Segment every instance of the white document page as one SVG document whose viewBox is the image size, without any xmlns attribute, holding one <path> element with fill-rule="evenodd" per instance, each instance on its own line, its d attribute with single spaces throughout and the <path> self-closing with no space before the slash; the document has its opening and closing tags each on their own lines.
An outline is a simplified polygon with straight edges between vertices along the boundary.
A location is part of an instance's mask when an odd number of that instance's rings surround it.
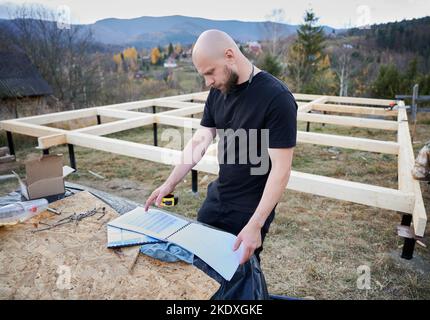
<svg viewBox="0 0 430 320">
<path fill-rule="evenodd" d="M 192 223 L 167 239 L 176 244 L 193 253 L 199 257 L 209 265 L 228 281 L 232 278 L 238 267 L 243 252 L 242 245 L 235 253 L 232 248 L 237 237 L 232 234 L 207 227 L 196 223 Z"/>
<path fill-rule="evenodd" d="M 151 208 L 146 213 L 143 207 L 138 207 L 109 222 L 108 225 L 111 226 L 137 232 L 162 240 L 186 225 L 190 222 L 167 213 L 163 211 Z"/>
<path fill-rule="evenodd" d="M 108 225 L 107 228 L 108 247 L 115 247 L 135 245 L 141 244 L 158 242 L 159 240 L 156 239 L 143 234 L 114 227 Z"/>
</svg>

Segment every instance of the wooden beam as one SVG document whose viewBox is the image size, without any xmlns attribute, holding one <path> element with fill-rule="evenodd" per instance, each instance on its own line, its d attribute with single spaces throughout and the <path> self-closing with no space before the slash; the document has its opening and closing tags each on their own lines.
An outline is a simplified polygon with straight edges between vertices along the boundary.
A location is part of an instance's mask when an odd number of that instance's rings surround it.
<svg viewBox="0 0 430 320">
<path fill-rule="evenodd" d="M 97 112 L 98 115 L 108 117 L 120 119 L 128 119 L 137 118 L 139 117 L 151 115 L 150 113 L 146 113 L 133 111 L 119 110 L 115 109 L 103 108 L 99 108 L 98 107 Z"/>
<path fill-rule="evenodd" d="M 61 133 L 65 133 L 68 131 L 61 129 L 53 128 L 45 126 L 37 125 L 29 123 L 21 122 L 13 120 L 0 121 L 0 128 L 6 131 L 12 132 L 29 136 L 38 137 L 55 134 Z"/>
<path fill-rule="evenodd" d="M 205 101 L 209 93 L 209 91 L 200 91 L 202 92 L 198 92 L 187 94 L 173 96 L 162 98 L 165 100 L 186 101 L 188 101 L 196 99 L 204 99 L 204 101 Z"/>
<path fill-rule="evenodd" d="M 166 111 L 164 112 L 159 113 L 159 115 L 163 115 L 182 116 L 186 116 L 194 114 L 203 112 L 205 104 L 198 104 L 194 103 L 194 106 L 187 107 L 179 109 Z"/>
<path fill-rule="evenodd" d="M 103 106 L 99 106 L 105 108 L 110 108 L 122 110 L 133 110 L 153 106 L 155 103 L 167 101 L 182 101 L 191 100 L 195 97 L 201 97 L 208 94 L 208 92 L 199 92 L 195 93 L 181 95 L 150 99 L 123 103 Z"/>
<path fill-rule="evenodd" d="M 148 99 L 150 100 L 145 100 L 116 104 L 101 106 L 99 108 L 115 109 L 120 110 L 134 110 L 153 106 L 153 104 L 157 99 Z"/>
<path fill-rule="evenodd" d="M 189 107 L 193 107 L 197 105 L 202 105 L 191 102 L 176 101 L 170 100 L 164 100 L 162 101 L 157 101 L 152 105 L 159 107 L 165 107 L 177 109 L 185 108 Z"/>
<path fill-rule="evenodd" d="M 352 149 L 380 153 L 393 154 L 397 155 L 399 151 L 399 144 L 396 142 L 382 141 L 363 138 L 325 134 L 311 132 L 297 131 L 297 141 L 301 143 L 308 143 L 320 145 L 332 146 Z"/>
<path fill-rule="evenodd" d="M 345 126 L 377 129 L 397 131 L 398 127 L 397 121 L 393 121 L 373 119 L 369 119 L 356 117 L 340 116 L 327 115 L 306 113 L 299 112 L 297 115 L 297 120 L 301 121 L 332 124 Z"/>
<path fill-rule="evenodd" d="M 152 115 L 140 116 L 142 117 L 121 120 L 102 124 L 84 128 L 79 129 L 71 131 L 72 132 L 83 133 L 95 135 L 105 135 L 113 133 L 127 130 L 140 127 L 154 123 L 154 116 Z"/>
<path fill-rule="evenodd" d="M 292 93 L 294 97 L 296 100 L 309 101 L 315 100 L 320 98 L 324 96 L 320 95 L 306 94 L 296 93 Z"/>
<path fill-rule="evenodd" d="M 287 188 L 293 190 L 327 197 L 371 206 L 386 209 L 404 212 L 411 212 L 413 207 L 413 194 L 403 192 L 398 190 L 354 182 L 333 178 L 292 171 Z"/>
<path fill-rule="evenodd" d="M 398 119 L 399 124 L 398 137 L 398 142 L 400 146 L 398 161 L 398 178 L 399 190 L 403 192 L 410 192 L 414 194 L 414 202 L 412 215 L 414 232 L 418 236 L 422 237 L 425 232 L 427 220 L 427 215 L 425 209 L 420 186 L 419 182 L 412 177 L 412 170 L 414 166 L 415 160 L 408 123 L 406 109 L 400 109 Z M 403 101 L 401 106 L 404 106 Z"/>
<path fill-rule="evenodd" d="M 193 118 L 180 117 L 176 116 L 166 115 L 162 113 L 163 114 L 156 114 L 155 117 L 155 122 L 161 124 L 167 125 L 184 128 L 190 128 L 197 129 L 201 127 L 200 124 L 201 119 Z"/>
<path fill-rule="evenodd" d="M 67 133 L 67 143 L 79 146 L 108 152 L 156 162 L 173 165 L 179 161 L 181 153 L 181 151 L 137 143 L 110 138 L 75 132 Z"/>
<path fill-rule="evenodd" d="M 298 109 L 298 113 L 302 112 L 305 113 L 306 113 L 312 110 L 313 105 L 318 104 L 320 104 L 326 102 L 328 98 L 326 96 L 322 96 L 318 98 L 305 104 L 299 106 Z"/>
<path fill-rule="evenodd" d="M 92 108 L 87 108 L 76 110 L 60 112 L 53 113 L 42 115 L 33 116 L 20 118 L 14 120 L 14 121 L 40 125 L 59 122 L 94 116 L 94 118 L 97 114 L 97 107 Z"/>
<path fill-rule="evenodd" d="M 132 157 L 170 165 L 178 164 L 181 158 L 182 151 L 158 147 L 132 142 L 80 133 L 72 132 L 67 135 L 67 143 L 93 149 Z M 194 168 L 196 170 L 210 173 L 217 174 L 219 168 L 216 161 L 216 157 L 205 155 L 201 160 Z"/>
<path fill-rule="evenodd" d="M 327 97 L 327 102 L 340 103 L 352 104 L 363 105 L 370 105 L 389 106 L 390 103 L 397 101 L 393 100 L 381 99 L 366 98 L 350 97 L 328 96 L 324 96 Z M 292 93 L 296 100 L 314 100 L 318 99 L 322 97 L 321 95 L 314 95 L 308 94 Z"/>
<path fill-rule="evenodd" d="M 45 136 L 39 137 L 38 140 L 38 145 L 36 148 L 44 150 L 58 145 L 67 144 L 67 134 L 65 133 L 63 134 L 56 134 Z"/>
<path fill-rule="evenodd" d="M 217 156 L 218 150 L 218 143 L 214 143 L 210 144 L 206 152 L 207 155 L 216 156 Z"/>
<path fill-rule="evenodd" d="M 397 101 L 393 100 L 381 99 L 366 98 L 348 97 L 332 96 L 328 96 L 328 98 L 327 102 L 340 103 L 352 104 L 357 105 L 372 105 L 385 106 L 389 106 L 391 102 L 392 103 Z"/>
<path fill-rule="evenodd" d="M 395 210 L 408 213 L 412 212 L 414 196 L 410 193 L 406 193 L 398 190 L 364 184 L 327 177 L 292 171 L 289 183 L 287 189 L 309 193 L 341 200 L 349 201 L 385 209 Z M 180 160 L 181 155 L 181 151 L 157 147 L 131 142 L 79 133 L 75 132 L 67 133 L 67 143 L 80 146 L 156 162 L 165 164 L 174 165 Z M 219 169 L 216 157 L 206 153 L 203 158 L 193 169 L 213 174 L 217 174 Z"/>
<path fill-rule="evenodd" d="M 405 212 L 411 212 L 413 203 L 413 195 L 402 192 L 397 190 L 348 181 L 332 178 L 319 176 L 303 173 L 293 171 L 287 188 L 293 190 L 325 196 L 332 198 L 393 210 Z M 67 136 L 68 143 L 85 147 L 133 157 L 166 164 L 173 165 L 179 161 L 181 155 L 181 151 L 173 150 L 120 140 L 77 133 L 69 133 Z M 219 171 L 216 156 L 205 155 L 201 162 L 194 167 L 197 170 L 215 174 Z"/>
<path fill-rule="evenodd" d="M 365 107 L 351 106 L 335 104 L 312 104 L 312 110 L 319 111 L 326 111 L 339 113 L 362 114 L 369 115 L 392 116 L 397 116 L 397 111 L 395 110 L 389 111 L 391 110 L 386 110 L 382 108 L 369 107 Z"/>
</svg>

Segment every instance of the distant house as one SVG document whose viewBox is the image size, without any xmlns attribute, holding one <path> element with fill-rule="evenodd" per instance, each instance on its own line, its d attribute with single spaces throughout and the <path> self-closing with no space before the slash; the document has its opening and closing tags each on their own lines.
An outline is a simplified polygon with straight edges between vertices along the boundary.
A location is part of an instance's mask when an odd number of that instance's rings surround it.
<svg viewBox="0 0 430 320">
<path fill-rule="evenodd" d="M 36 68 L 25 54 L 20 52 L 0 52 L 0 119 L 7 119 L 44 113 L 48 109 L 47 98 L 52 95 L 53 91 L 49 85 L 41 76 Z"/>
<path fill-rule="evenodd" d="M 253 54 L 257 56 L 261 54 L 262 52 L 262 48 L 261 44 L 256 41 L 251 41 L 247 43 L 248 51 Z"/>
<path fill-rule="evenodd" d="M 135 72 L 134 77 L 136 79 L 140 79 L 144 78 L 144 74 L 145 75 L 143 71 L 139 70 L 140 71 Z"/>
<path fill-rule="evenodd" d="M 170 57 L 170 58 L 167 59 L 164 63 L 164 67 L 167 68 L 175 68 L 177 67 L 177 63 L 176 63 L 175 59 Z"/>
</svg>

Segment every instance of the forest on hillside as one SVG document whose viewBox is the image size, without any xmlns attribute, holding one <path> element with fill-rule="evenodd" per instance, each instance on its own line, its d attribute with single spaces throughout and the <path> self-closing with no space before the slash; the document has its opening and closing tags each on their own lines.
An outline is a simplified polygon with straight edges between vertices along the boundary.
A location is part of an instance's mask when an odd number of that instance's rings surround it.
<svg viewBox="0 0 430 320">
<path fill-rule="evenodd" d="M 430 95 L 430 17 L 405 21 L 374 25 L 367 29 L 355 29 L 328 32 L 320 25 L 317 13 L 310 10 L 304 13 L 303 21 L 294 35 L 282 37 L 274 24 L 265 26 L 268 40 L 251 43 L 239 43 L 240 49 L 256 65 L 283 80 L 293 92 L 331 95 L 392 98 L 397 94 L 411 94 L 413 85 L 418 83 L 420 95 Z M 84 31 L 77 26 L 67 29 L 58 28 L 52 13 L 35 8 L 24 7 L 14 16 L 12 28 L 0 23 L 0 51 L 23 51 L 53 89 L 55 97 L 65 110 L 166 96 L 204 90 L 204 83 L 192 64 L 191 58 L 192 46 L 177 43 L 149 48 L 124 47 L 97 43 L 90 31 Z"/>
</svg>

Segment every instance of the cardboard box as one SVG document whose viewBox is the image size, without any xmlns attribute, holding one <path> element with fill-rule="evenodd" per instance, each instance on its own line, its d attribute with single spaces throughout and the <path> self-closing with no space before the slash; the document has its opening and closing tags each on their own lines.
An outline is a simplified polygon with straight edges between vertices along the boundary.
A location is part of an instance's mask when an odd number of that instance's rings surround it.
<svg viewBox="0 0 430 320">
<path fill-rule="evenodd" d="M 18 179 L 20 186 L 22 195 L 28 200 L 31 200 L 65 193 L 64 178 L 69 174 L 75 170 L 67 166 L 63 166 L 63 157 L 62 153 L 57 155 L 44 155 L 34 159 L 25 160 L 26 175 L 26 179 L 22 179 L 14 172 L 13 172 Z"/>
</svg>

